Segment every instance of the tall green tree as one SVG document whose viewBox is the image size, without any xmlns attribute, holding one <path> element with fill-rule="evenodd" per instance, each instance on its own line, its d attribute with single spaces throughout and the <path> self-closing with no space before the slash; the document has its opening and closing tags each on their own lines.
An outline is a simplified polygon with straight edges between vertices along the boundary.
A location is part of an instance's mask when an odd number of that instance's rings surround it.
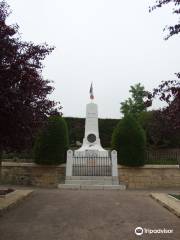
<svg viewBox="0 0 180 240">
<path fill-rule="evenodd" d="M 145 90 L 144 86 L 143 86 L 139 83 L 132 86 L 131 85 L 129 92 L 132 95 L 128 99 L 121 103 L 120 111 L 125 115 L 130 114 L 134 116 L 136 118 L 138 118 L 140 113 L 141 113 L 147 110 L 147 105 L 145 105 L 144 100 L 145 97 L 147 97 L 147 93 Z"/>
</svg>

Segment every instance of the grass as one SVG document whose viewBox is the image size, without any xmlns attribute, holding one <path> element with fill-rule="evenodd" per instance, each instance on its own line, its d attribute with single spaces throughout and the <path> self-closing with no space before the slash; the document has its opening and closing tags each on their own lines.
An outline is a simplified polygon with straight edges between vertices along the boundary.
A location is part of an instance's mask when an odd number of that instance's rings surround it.
<svg viewBox="0 0 180 240">
<path fill-rule="evenodd" d="M 180 200 L 180 195 L 172 194 L 168 194 L 171 196 L 179 200 Z"/>
</svg>

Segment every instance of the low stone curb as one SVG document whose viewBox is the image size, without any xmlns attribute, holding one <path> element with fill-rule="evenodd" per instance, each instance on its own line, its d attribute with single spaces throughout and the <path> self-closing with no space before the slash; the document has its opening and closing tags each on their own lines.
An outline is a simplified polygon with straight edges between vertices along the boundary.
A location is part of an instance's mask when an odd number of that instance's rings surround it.
<svg viewBox="0 0 180 240">
<path fill-rule="evenodd" d="M 89 185 L 73 184 L 59 184 L 58 187 L 59 189 L 72 190 L 126 190 L 126 185 L 122 184 L 116 185 L 102 185 L 104 184 L 98 185 L 92 185 L 94 184 Z"/>
<path fill-rule="evenodd" d="M 165 193 L 151 193 L 150 196 L 158 202 L 164 207 L 177 216 L 180 217 L 180 200 L 178 200 L 174 198 L 173 198 L 167 194 Z"/>
<path fill-rule="evenodd" d="M 33 190 L 15 190 L 15 191 L 8 194 L 5 197 L 1 198 L 0 199 L 0 216 L 7 210 L 12 207 L 16 205 L 23 200 L 29 196 L 33 193 Z"/>
</svg>

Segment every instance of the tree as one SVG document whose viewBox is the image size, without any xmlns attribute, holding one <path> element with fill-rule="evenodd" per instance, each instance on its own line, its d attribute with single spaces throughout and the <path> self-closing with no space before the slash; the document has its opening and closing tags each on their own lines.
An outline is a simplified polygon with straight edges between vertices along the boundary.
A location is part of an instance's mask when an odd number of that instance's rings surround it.
<svg viewBox="0 0 180 240">
<path fill-rule="evenodd" d="M 147 93 L 144 88 L 140 83 L 133 85 L 132 87 L 131 85 L 129 92 L 131 93 L 131 97 L 127 100 L 121 103 L 121 109 L 120 107 L 121 112 L 125 115 L 127 114 L 131 114 L 136 118 L 138 118 L 139 114 L 147 110 L 147 106 L 144 103 L 144 98 L 147 97 Z"/>
<path fill-rule="evenodd" d="M 155 148 L 179 148 L 180 146 L 180 129 L 178 130 L 179 129 L 174 130 L 171 126 L 171 122 L 169 122 L 166 118 L 164 114 L 164 111 L 160 110 L 156 110 L 152 112 L 152 117 L 153 118 L 149 119 L 148 125 L 148 129 L 147 134 L 148 134 L 148 138 L 150 141 L 152 147 Z"/>
<path fill-rule="evenodd" d="M 41 164 L 46 164 L 50 165 L 63 163 L 66 161 L 65 156 L 67 150 L 69 145 L 68 129 L 65 120 L 60 116 L 51 116 L 48 120 L 47 124 L 42 128 L 37 136 L 37 137 L 34 148 L 34 159 L 36 163 Z"/>
<path fill-rule="evenodd" d="M 141 112 L 138 118 L 138 121 L 144 130 L 146 134 L 146 143 L 148 148 L 152 146 L 154 143 L 154 141 L 152 139 L 152 126 L 151 128 L 153 121 L 154 111 L 143 111 L 145 112 Z"/>
<path fill-rule="evenodd" d="M 150 12 L 158 8 L 160 8 L 166 5 L 171 3 L 172 5 L 173 3 L 172 13 L 175 14 L 179 15 L 180 13 L 180 1 L 178 0 L 157 0 L 155 5 L 151 7 L 149 7 L 149 10 Z M 165 41 L 166 40 L 175 35 L 179 33 L 180 31 L 180 22 L 177 22 L 179 23 L 170 26 L 166 26 L 164 29 L 164 31 L 167 30 L 169 31 L 169 34 L 165 37 Z"/>
<path fill-rule="evenodd" d="M 59 114 L 60 107 L 53 101 L 49 100 L 47 96 L 53 91 L 53 87 L 49 85 L 50 81 L 43 79 L 42 72 L 43 67 L 42 62 L 46 56 L 50 54 L 54 48 L 47 45 L 48 44 L 36 45 L 31 42 L 26 42 L 22 41 L 18 31 L 18 25 L 7 25 L 6 20 L 10 13 L 9 7 L 5 1 L 1 1 L 0 4 L 0 150 L 12 150 L 19 151 L 26 148 L 31 147 L 34 134 L 37 130 L 47 118 L 50 115 L 55 114 Z"/>
<path fill-rule="evenodd" d="M 112 136 L 112 148 L 118 151 L 118 163 L 122 165 L 131 166 L 140 166 L 144 165 L 145 158 L 145 154 L 146 140 L 145 133 L 143 129 L 139 123 L 132 115 L 128 114 L 124 116 L 124 117 L 119 123 L 115 129 Z"/>
<path fill-rule="evenodd" d="M 158 113 L 161 120 L 166 122 L 167 127 L 169 127 L 169 128 L 172 133 L 178 130 L 180 130 L 180 84 L 179 80 L 170 80 L 168 81 L 164 81 L 158 86 L 159 87 L 154 89 L 152 94 L 150 96 L 149 94 L 149 99 L 148 101 L 152 102 L 152 98 L 153 99 L 157 97 L 167 105 L 164 108 L 160 109 Z M 177 74 L 178 78 L 180 78 L 180 74 Z"/>
<path fill-rule="evenodd" d="M 164 121 L 166 122 L 166 126 L 168 126 L 168 131 L 171 132 L 171 135 L 180 131 L 180 73 L 175 73 L 177 79 L 173 80 L 163 81 L 162 82 L 158 87 L 153 90 L 152 94 L 148 94 L 148 99 L 145 104 L 151 105 L 154 98 L 158 96 L 160 100 L 165 102 L 166 103 L 166 107 L 165 107 L 159 111 L 159 120 L 157 115 L 156 119 L 159 121 Z M 172 3 L 173 5 L 173 11 L 172 9 L 173 14 L 175 14 L 179 15 L 180 13 L 180 1 L 178 0 L 157 0 L 155 5 L 152 7 L 150 7 L 150 12 L 165 5 Z M 172 26 L 168 26 L 163 30 L 167 29 L 170 33 L 165 37 L 165 41 L 166 40 L 180 32 L 180 22 L 178 22 L 178 23 Z"/>
</svg>

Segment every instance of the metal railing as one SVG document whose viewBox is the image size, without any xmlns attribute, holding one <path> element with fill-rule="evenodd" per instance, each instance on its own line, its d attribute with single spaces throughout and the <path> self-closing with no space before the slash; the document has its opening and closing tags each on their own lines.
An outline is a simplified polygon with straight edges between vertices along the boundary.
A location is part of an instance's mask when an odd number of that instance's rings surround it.
<svg viewBox="0 0 180 240">
<path fill-rule="evenodd" d="M 168 165 L 166 164 L 175 165 L 179 165 L 180 163 L 180 150 L 178 149 L 167 150 L 163 149 L 165 150 L 158 150 L 156 151 L 150 150 L 146 152 L 146 156 L 145 163 L 148 164 L 161 164 Z"/>
<path fill-rule="evenodd" d="M 73 157 L 72 170 L 72 176 L 112 176 L 112 162 L 110 157 Z"/>
<path fill-rule="evenodd" d="M 117 153 L 114 149 L 109 155 L 109 156 L 76 156 L 72 150 L 68 150 L 67 152 L 66 171 L 66 177 L 77 176 L 107 176 L 118 177 L 117 155 Z"/>
</svg>

